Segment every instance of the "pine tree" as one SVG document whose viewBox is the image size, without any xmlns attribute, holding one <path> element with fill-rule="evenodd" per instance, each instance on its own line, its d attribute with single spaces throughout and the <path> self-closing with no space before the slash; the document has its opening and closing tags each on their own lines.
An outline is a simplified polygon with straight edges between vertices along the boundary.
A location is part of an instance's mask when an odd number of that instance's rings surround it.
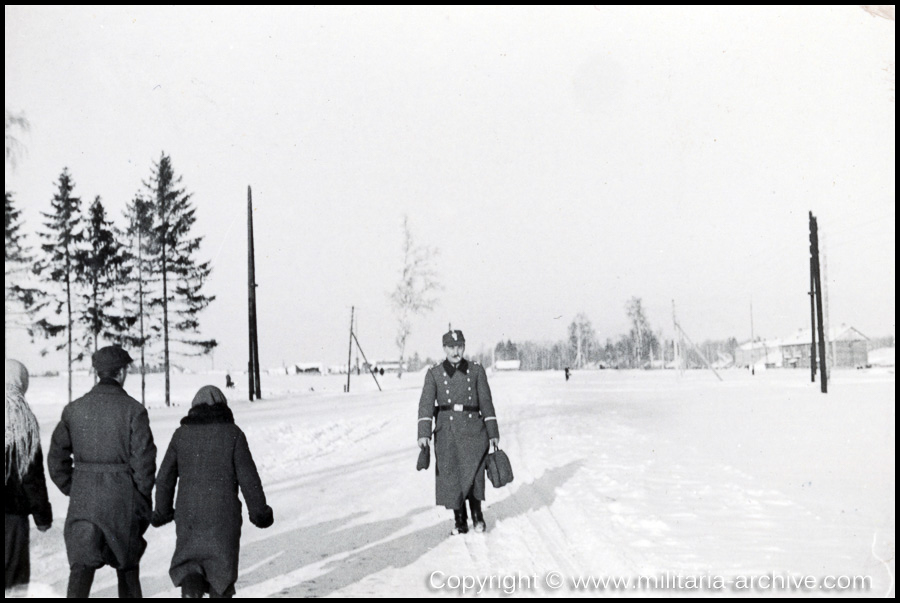
<svg viewBox="0 0 900 603">
<path fill-rule="evenodd" d="M 25 246 L 24 235 L 21 231 L 23 223 L 20 217 L 21 211 L 15 208 L 13 194 L 6 190 L 5 197 L 5 331 L 14 328 L 23 328 L 32 333 L 32 315 L 37 302 L 42 298 L 43 292 L 33 284 L 30 274 L 34 258 L 29 247 Z"/>
<path fill-rule="evenodd" d="M 43 254 L 34 265 L 34 272 L 44 281 L 55 289 L 38 307 L 42 311 L 46 309 L 52 310 L 35 323 L 35 328 L 47 338 L 54 338 L 65 332 L 68 340 L 57 346 L 57 350 L 67 349 L 68 393 L 70 403 L 72 399 L 73 336 L 74 312 L 73 301 L 80 287 L 80 276 L 76 271 L 80 264 L 83 236 L 81 208 L 81 199 L 73 195 L 74 183 L 66 167 L 59 176 L 57 190 L 51 202 L 52 213 L 41 213 L 47 219 L 44 223 L 46 231 L 37 233 L 45 242 L 40 246 Z"/>
<path fill-rule="evenodd" d="M 150 304 L 161 308 L 164 363 L 166 379 L 165 395 L 166 405 L 170 405 L 170 344 L 179 343 L 182 354 L 197 355 L 208 353 L 218 344 L 215 340 L 204 340 L 190 337 L 191 333 L 199 333 L 198 315 L 215 297 L 202 294 L 202 288 L 211 271 L 210 262 L 198 262 L 195 258 L 203 237 L 190 237 L 190 230 L 196 220 L 195 210 L 190 201 L 192 195 L 180 187 L 181 177 L 176 177 L 169 157 L 163 152 L 158 163 L 154 163 L 150 180 L 145 184 L 152 195 L 156 218 L 153 230 L 153 243 L 159 259 L 157 267 L 161 281 L 162 295 L 153 299 Z M 172 339 L 170 332 L 178 333 L 180 337 Z M 200 350 L 192 353 L 188 350 Z"/>
<path fill-rule="evenodd" d="M 151 318 L 149 299 L 160 280 L 153 275 L 157 272 L 154 263 L 158 258 L 153 245 L 153 228 L 154 216 L 152 203 L 140 195 L 136 195 L 125 209 L 126 227 L 120 238 L 125 242 L 126 261 L 131 268 L 123 280 L 123 314 L 133 319 L 123 337 L 123 342 L 126 346 L 140 349 L 141 398 L 142 404 L 146 405 L 146 355 L 151 341 L 157 339 L 162 330 L 158 327 L 153 328 L 154 324 Z"/>
<path fill-rule="evenodd" d="M 121 307 L 117 303 L 122 282 L 128 275 L 130 268 L 127 264 L 122 244 L 116 237 L 113 223 L 107 219 L 101 199 L 98 195 L 89 207 L 85 227 L 85 246 L 82 253 L 77 256 L 79 264 L 76 271 L 81 277 L 84 285 L 79 306 L 82 310 L 77 313 L 79 320 L 85 327 L 80 343 L 82 354 L 97 352 L 98 347 L 101 336 L 121 344 L 123 336 L 132 320 L 121 312 Z"/>
</svg>

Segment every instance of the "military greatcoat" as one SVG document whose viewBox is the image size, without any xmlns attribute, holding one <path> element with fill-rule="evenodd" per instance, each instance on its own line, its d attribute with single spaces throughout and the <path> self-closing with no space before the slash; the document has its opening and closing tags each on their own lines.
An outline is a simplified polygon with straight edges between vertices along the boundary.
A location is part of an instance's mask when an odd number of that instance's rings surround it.
<svg viewBox="0 0 900 603">
<path fill-rule="evenodd" d="M 436 504 L 451 509 L 460 509 L 470 491 L 478 500 L 485 500 L 485 476 L 484 467 L 490 440 L 500 436 L 485 369 L 480 365 L 463 360 L 455 367 L 447 360 L 428 369 L 419 403 L 418 414 L 418 438 L 432 436 L 432 420 L 434 420 L 434 444 L 436 476 Z"/>
</svg>

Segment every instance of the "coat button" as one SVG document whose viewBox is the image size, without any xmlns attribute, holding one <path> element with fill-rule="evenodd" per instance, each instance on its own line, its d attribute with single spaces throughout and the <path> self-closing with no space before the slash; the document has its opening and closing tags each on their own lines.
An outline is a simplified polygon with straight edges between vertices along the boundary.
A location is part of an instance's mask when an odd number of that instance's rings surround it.
<svg viewBox="0 0 900 603">
<path fill-rule="evenodd" d="M 450 393 L 449 390 L 450 389 L 446 390 L 446 393 L 449 394 Z"/>
<path fill-rule="evenodd" d="M 453 419 L 452 415 L 450 418 L 451 422 Z"/>
<path fill-rule="evenodd" d="M 471 413 L 468 415 L 470 419 L 471 417 L 472 419 L 472 414 Z"/>
<path fill-rule="evenodd" d="M 446 385 L 449 383 L 445 380 L 444 383 Z"/>
</svg>

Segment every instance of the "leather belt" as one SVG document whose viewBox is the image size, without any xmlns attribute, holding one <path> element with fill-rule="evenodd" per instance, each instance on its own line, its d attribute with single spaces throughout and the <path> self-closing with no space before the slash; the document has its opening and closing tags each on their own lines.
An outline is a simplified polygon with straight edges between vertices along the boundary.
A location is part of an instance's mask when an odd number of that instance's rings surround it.
<svg viewBox="0 0 900 603">
<path fill-rule="evenodd" d="M 468 407 L 462 404 L 456 404 L 454 405 L 441 405 L 437 407 L 438 411 L 447 411 L 470 412 L 475 412 L 479 411 L 479 407 Z"/>
<path fill-rule="evenodd" d="M 130 471 L 130 466 L 125 463 L 100 463 L 76 462 L 74 466 L 74 470 L 92 473 L 124 473 Z"/>
</svg>

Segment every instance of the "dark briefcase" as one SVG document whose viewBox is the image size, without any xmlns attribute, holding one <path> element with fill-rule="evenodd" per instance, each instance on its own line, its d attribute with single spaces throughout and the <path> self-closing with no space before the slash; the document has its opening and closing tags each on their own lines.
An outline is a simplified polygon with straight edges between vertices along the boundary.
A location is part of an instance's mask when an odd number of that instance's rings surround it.
<svg viewBox="0 0 900 603">
<path fill-rule="evenodd" d="M 488 454 L 486 462 L 486 473 L 492 484 L 496 488 L 500 488 L 513 481 L 514 477 L 510 462 L 508 456 L 498 446 L 494 445 L 494 451 Z"/>
<path fill-rule="evenodd" d="M 419 471 L 424 469 L 428 469 L 430 465 L 430 447 L 431 446 L 427 445 L 421 449 L 418 457 L 417 466 L 417 470 Z"/>
</svg>

